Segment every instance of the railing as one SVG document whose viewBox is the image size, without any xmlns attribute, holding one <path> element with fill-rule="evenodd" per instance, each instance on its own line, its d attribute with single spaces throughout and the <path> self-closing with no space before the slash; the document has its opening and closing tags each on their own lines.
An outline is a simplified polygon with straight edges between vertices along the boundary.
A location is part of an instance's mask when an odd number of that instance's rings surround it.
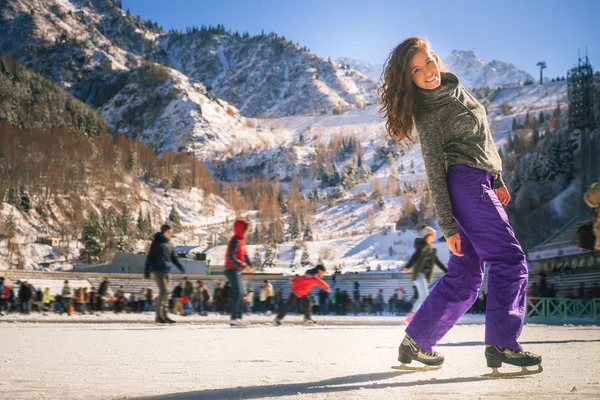
<svg viewBox="0 0 600 400">
<path fill-rule="evenodd" d="M 600 321 L 600 299 L 592 299 L 588 300 L 561 298 L 533 298 L 527 298 L 526 318 L 555 319 L 563 319 L 568 317 L 583 318 L 591 318 Z"/>
</svg>

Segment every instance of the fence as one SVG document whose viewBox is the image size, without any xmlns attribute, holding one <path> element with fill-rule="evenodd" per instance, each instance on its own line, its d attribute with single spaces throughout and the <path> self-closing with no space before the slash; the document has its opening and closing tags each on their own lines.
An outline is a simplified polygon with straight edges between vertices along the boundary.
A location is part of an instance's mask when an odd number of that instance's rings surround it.
<svg viewBox="0 0 600 400">
<path fill-rule="evenodd" d="M 527 307 L 526 318 L 555 319 L 560 319 L 570 317 L 583 318 L 587 317 L 595 320 L 600 321 L 600 299 L 591 299 L 586 301 L 579 299 L 557 298 L 533 298 L 527 298 Z"/>
</svg>

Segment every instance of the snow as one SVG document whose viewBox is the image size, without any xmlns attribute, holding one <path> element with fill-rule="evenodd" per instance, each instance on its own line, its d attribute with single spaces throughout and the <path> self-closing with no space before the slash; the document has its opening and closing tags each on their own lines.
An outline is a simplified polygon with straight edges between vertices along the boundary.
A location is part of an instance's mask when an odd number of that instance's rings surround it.
<svg viewBox="0 0 600 400">
<path fill-rule="evenodd" d="M 354 325 L 338 326 L 325 323 L 312 327 L 299 326 L 288 321 L 298 321 L 300 317 L 290 316 L 281 327 L 259 325 L 244 329 L 231 329 L 226 324 L 161 326 L 125 323 L 99 324 L 28 324 L 22 323 L 0 324 L 0 334 L 3 339 L 0 394 L 3 398 L 20 399 L 40 398 L 51 399 L 110 399 L 153 396 L 158 399 L 230 399 L 249 398 L 330 400 L 400 398 L 421 399 L 442 398 L 446 399 L 487 398 L 576 399 L 598 398 L 600 387 L 596 364 L 600 356 L 600 327 L 526 325 L 520 340 L 526 349 L 544 357 L 544 373 L 519 379 L 489 380 L 480 376 L 488 372 L 483 355 L 484 326 L 480 324 L 457 325 L 447 334 L 436 348 L 447 358 L 444 367 L 438 371 L 402 374 L 389 368 L 397 363 L 397 347 L 404 333 L 404 327 L 397 323 L 375 326 Z"/>
</svg>

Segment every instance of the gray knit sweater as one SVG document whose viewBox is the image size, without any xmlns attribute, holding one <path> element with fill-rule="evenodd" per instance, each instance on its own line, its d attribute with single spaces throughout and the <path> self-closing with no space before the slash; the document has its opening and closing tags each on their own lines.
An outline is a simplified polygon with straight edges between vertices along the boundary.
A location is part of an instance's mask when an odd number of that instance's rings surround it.
<svg viewBox="0 0 600 400">
<path fill-rule="evenodd" d="M 458 232 L 452 216 L 452 209 L 446 177 L 448 167 L 455 164 L 466 164 L 475 168 L 487 171 L 494 177 L 494 189 L 505 185 L 502 179 L 502 162 L 495 145 L 489 128 L 485 109 L 460 83 L 457 75 L 442 72 L 441 86 L 432 90 L 417 88 L 414 114 L 416 127 L 420 140 L 425 167 L 440 228 L 446 239 Z"/>
</svg>

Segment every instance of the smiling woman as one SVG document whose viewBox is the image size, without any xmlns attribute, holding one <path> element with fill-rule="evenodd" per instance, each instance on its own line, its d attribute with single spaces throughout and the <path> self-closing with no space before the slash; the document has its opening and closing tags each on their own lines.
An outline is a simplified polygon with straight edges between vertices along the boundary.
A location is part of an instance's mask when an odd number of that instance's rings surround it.
<svg viewBox="0 0 600 400">
<path fill-rule="evenodd" d="M 431 349 L 473 304 L 482 284 L 484 263 L 490 265 L 486 319 L 486 359 L 490 368 L 499 368 L 503 362 L 521 366 L 541 365 L 541 357 L 523 351 L 518 341 L 523 323 L 528 275 L 525 255 L 515 236 L 503 206 L 511 199 L 502 179 L 502 163 L 489 129 L 485 108 L 461 84 L 457 75 L 442 71 L 439 59 L 427 42 L 417 37 L 411 37 L 402 42 L 390 55 L 384 73 L 385 80 L 381 90 L 383 111 L 387 118 L 386 127 L 390 135 L 398 140 L 409 138 L 414 126 L 419 134 L 424 163 L 440 228 L 453 255 L 448 264 L 448 274 L 442 277 L 415 315 L 406 331 L 406 336 L 399 348 L 399 360 L 404 366 L 414 360 L 430 366 L 440 366 L 444 361 L 444 357 Z"/>
</svg>

